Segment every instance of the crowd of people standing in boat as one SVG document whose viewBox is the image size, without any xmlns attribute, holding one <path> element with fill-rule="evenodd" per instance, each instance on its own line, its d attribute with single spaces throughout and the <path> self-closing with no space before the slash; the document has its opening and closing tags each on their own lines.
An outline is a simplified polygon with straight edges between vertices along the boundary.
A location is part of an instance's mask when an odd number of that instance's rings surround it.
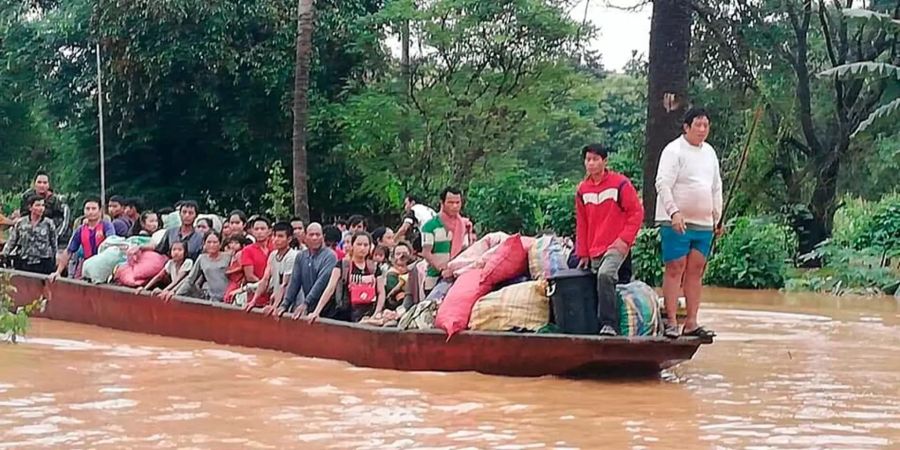
<svg viewBox="0 0 900 450">
<path fill-rule="evenodd" d="M 358 215 L 331 224 L 305 223 L 298 218 L 272 222 L 269 218 L 236 210 L 223 217 L 201 216 L 197 202 L 185 200 L 164 211 L 143 210 L 138 199 L 111 196 L 103 212 L 100 198 L 87 198 L 69 243 L 61 253 L 57 245 L 62 206 L 50 188 L 49 174 L 38 173 L 31 189 L 24 194 L 19 217 L 1 254 L 14 257 L 16 269 L 47 274 L 51 283 L 63 275 L 79 279 L 81 264 L 98 254 L 102 242 L 110 237 L 151 236 L 149 244 L 129 247 L 129 257 L 141 252 L 155 252 L 169 258 L 162 270 L 137 290 L 168 300 L 177 295 L 238 304 L 247 309 L 260 308 L 267 314 L 282 316 L 389 322 L 397 319 L 396 311 L 407 309 L 435 289 L 439 282 L 454 278 L 447 264 L 477 238 L 471 221 L 462 216 L 463 192 L 450 186 L 440 193 L 438 212 L 411 195 L 404 199 L 404 216 L 396 231 L 383 226 L 369 232 L 366 218 Z M 665 335 L 713 335 L 697 323 L 701 282 L 714 235 L 721 232 L 722 182 L 715 150 L 705 141 L 709 132 L 709 116 L 704 109 L 693 108 L 684 117 L 683 134 L 663 149 L 655 185 L 658 195 L 655 220 L 660 227 L 665 274 L 663 288 L 670 326 Z M 614 290 L 620 268 L 628 257 L 643 220 L 643 207 L 630 179 L 606 168 L 612 150 L 598 143 L 581 148 L 586 175 L 575 194 L 576 226 L 574 265 L 596 272 L 600 334 L 617 334 Z M 675 301 L 682 292 L 687 299 L 687 319 L 681 332 L 677 326 Z M 164 216 L 177 215 L 178 225 L 163 229 Z"/>
</svg>

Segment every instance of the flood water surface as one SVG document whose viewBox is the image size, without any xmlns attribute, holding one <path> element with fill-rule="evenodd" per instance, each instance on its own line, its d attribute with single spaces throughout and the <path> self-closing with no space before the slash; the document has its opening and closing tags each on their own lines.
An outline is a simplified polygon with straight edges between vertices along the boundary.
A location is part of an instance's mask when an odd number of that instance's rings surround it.
<svg viewBox="0 0 900 450">
<path fill-rule="evenodd" d="M 890 299 L 849 299 L 711 290 L 701 319 L 720 334 L 714 345 L 703 346 L 693 360 L 663 373 L 658 379 L 602 381 L 554 378 L 520 379 L 473 374 L 413 373 L 357 368 L 341 362 L 302 358 L 283 353 L 128 333 L 58 321 L 34 320 L 28 339 L 17 345 L 0 345 L 0 448 L 212 448 L 482 448 L 505 449 L 556 448 L 738 448 L 771 449 L 818 448 L 875 449 L 900 448 L 900 307 Z"/>
</svg>

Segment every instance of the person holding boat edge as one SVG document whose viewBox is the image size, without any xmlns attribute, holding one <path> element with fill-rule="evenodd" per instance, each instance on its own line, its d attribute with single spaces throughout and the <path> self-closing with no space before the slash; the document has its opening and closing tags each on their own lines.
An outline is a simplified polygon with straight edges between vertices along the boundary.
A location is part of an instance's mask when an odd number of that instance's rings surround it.
<svg viewBox="0 0 900 450">
<path fill-rule="evenodd" d="M 274 304 L 271 310 L 277 318 L 294 310 L 292 318 L 298 319 L 309 311 L 315 310 L 329 282 L 333 268 L 338 263 L 338 258 L 334 251 L 324 245 L 323 227 L 319 223 L 313 222 L 306 227 L 305 241 L 307 248 L 296 256 L 287 290 L 281 301 Z"/>
<path fill-rule="evenodd" d="M 655 185 L 658 193 L 655 218 L 660 227 L 662 254 L 665 265 L 663 287 L 668 323 L 665 332 L 666 337 L 675 338 L 679 336 L 676 313 L 679 293 L 683 291 L 687 305 L 687 315 L 681 335 L 706 338 L 713 337 L 715 333 L 698 325 L 698 315 L 703 277 L 710 252 L 714 235 L 720 235 L 725 231 L 718 225 L 723 207 L 722 183 L 718 158 L 713 147 L 705 142 L 709 134 L 710 122 L 708 113 L 703 108 L 690 108 L 683 119 L 683 134 L 664 148 L 660 160 Z"/>
<path fill-rule="evenodd" d="M 94 256 L 99 252 L 99 247 L 108 236 L 115 236 L 115 232 L 111 222 L 103 219 L 100 204 L 100 199 L 96 197 L 88 197 L 83 204 L 84 222 L 75 231 L 65 251 L 58 260 L 56 271 L 48 275 L 48 283 L 52 284 L 67 268 L 70 258 L 80 250 L 85 254 L 82 262 Z M 72 278 L 80 278 L 80 264 L 73 272 L 68 275 Z"/>
<path fill-rule="evenodd" d="M 578 186 L 575 197 L 576 221 L 576 254 L 579 259 L 578 267 L 584 269 L 590 268 L 597 275 L 598 317 L 601 335 L 614 336 L 618 334 L 619 325 L 615 288 L 619 270 L 634 243 L 644 217 L 643 209 L 635 188 L 627 177 L 607 168 L 610 149 L 601 144 L 590 144 L 581 150 L 587 177 Z"/>
<path fill-rule="evenodd" d="M 265 271 L 256 288 L 252 299 L 244 308 L 249 311 L 256 305 L 263 304 L 262 297 L 267 296 L 271 299 L 271 303 L 263 307 L 263 314 L 270 314 L 276 304 L 280 303 L 289 283 L 298 251 L 290 248 L 290 242 L 293 231 L 289 222 L 278 222 L 273 225 L 273 233 L 271 238 L 272 248 Z"/>
<path fill-rule="evenodd" d="M 33 273 L 48 274 L 52 273 L 56 267 L 57 243 L 57 229 L 52 219 L 45 215 L 45 209 L 46 199 L 39 194 L 33 194 L 26 200 L 26 204 L 29 209 L 29 215 L 18 218 L 11 230 L 9 239 L 5 244 L 0 255 L 4 257 L 13 257 L 15 269 Z"/>
</svg>

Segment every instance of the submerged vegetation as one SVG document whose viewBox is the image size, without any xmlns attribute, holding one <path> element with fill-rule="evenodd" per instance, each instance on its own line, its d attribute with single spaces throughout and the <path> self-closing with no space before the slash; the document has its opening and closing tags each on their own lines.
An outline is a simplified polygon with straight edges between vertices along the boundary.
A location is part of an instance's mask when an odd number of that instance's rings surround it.
<svg viewBox="0 0 900 450">
<path fill-rule="evenodd" d="M 15 343 L 18 336 L 24 335 L 27 331 L 29 327 L 29 315 L 36 309 L 40 307 L 39 303 L 35 302 L 29 305 L 16 307 L 13 298 L 17 288 L 12 284 L 10 274 L 6 273 L 0 273 L 0 337 L 10 342 Z"/>
</svg>

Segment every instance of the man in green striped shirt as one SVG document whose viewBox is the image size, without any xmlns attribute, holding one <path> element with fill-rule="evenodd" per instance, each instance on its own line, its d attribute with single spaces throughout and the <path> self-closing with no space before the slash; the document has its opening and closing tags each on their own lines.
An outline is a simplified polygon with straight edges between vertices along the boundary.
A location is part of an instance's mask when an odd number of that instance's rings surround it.
<svg viewBox="0 0 900 450">
<path fill-rule="evenodd" d="M 424 282 L 424 290 L 429 293 L 441 279 L 452 279 L 453 275 L 452 271 L 447 268 L 448 263 L 454 258 L 474 240 L 471 222 L 460 215 L 463 200 L 461 190 L 449 187 L 441 191 L 441 208 L 440 213 L 422 226 L 422 255 L 428 263 L 426 278 Z"/>
</svg>

